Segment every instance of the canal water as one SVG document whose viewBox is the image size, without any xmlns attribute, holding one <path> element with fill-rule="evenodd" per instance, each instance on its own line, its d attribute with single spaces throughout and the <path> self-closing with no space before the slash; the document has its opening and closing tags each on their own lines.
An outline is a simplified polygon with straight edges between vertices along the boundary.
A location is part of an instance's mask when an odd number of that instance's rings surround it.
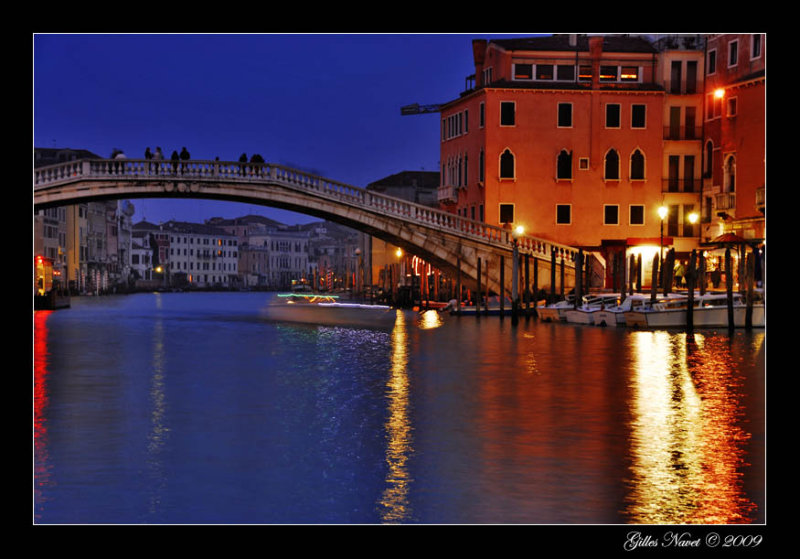
<svg viewBox="0 0 800 559">
<path fill-rule="evenodd" d="M 270 323 L 262 312 L 273 293 L 156 293 L 74 299 L 70 310 L 34 312 L 34 524 L 384 524 L 756 524 L 765 522 L 765 331 L 643 331 L 520 320 L 448 316 L 435 313 L 399 312 L 392 331 Z"/>
</svg>

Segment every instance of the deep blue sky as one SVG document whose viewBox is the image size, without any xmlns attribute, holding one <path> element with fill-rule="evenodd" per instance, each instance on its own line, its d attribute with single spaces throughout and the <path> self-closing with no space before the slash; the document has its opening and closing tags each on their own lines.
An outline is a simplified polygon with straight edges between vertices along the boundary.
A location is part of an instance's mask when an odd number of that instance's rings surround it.
<svg viewBox="0 0 800 559">
<path fill-rule="evenodd" d="M 334 180 L 360 186 L 404 170 L 438 170 L 439 151 L 439 115 L 400 116 L 400 107 L 411 103 L 432 104 L 453 100 L 465 89 L 465 78 L 474 72 L 471 47 L 472 38 L 494 38 L 463 34 L 258 34 L 34 34 L 34 146 L 85 149 L 106 157 L 117 147 L 133 158 L 143 157 L 145 148 L 161 146 L 166 156 L 185 145 L 194 159 L 236 160 L 242 152 L 262 154 L 266 161 L 308 170 Z M 256 206 L 204 201 L 134 200 L 137 221 L 143 217 L 154 222 L 174 219 L 200 222 L 211 216 L 235 217 L 252 211 L 289 223 L 312 221 L 308 217 Z"/>
</svg>

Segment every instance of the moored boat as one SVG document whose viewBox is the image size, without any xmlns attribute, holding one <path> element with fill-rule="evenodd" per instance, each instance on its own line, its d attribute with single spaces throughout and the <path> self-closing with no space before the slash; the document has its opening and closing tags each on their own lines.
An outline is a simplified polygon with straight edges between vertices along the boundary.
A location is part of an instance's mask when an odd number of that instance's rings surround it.
<svg viewBox="0 0 800 559">
<path fill-rule="evenodd" d="M 677 298 L 661 300 L 654 304 L 646 303 L 638 309 L 625 312 L 625 319 L 628 326 L 651 328 L 683 328 L 687 326 L 688 306 L 688 299 L 685 295 Z M 708 327 L 728 327 L 728 304 L 727 293 L 706 293 L 695 298 L 692 308 L 692 321 L 693 327 L 701 328 Z M 733 327 L 746 327 L 747 306 L 741 294 L 736 293 L 732 295 L 732 306 L 734 321 Z M 765 327 L 765 305 L 761 300 L 752 304 L 752 327 Z"/>
<path fill-rule="evenodd" d="M 566 312 L 574 308 L 575 295 L 567 295 L 567 299 L 548 305 L 540 306 L 536 307 L 536 311 L 539 318 L 544 321 L 558 322 L 566 320 Z"/>
<path fill-rule="evenodd" d="M 627 295 L 623 301 L 619 304 L 614 306 L 609 306 L 597 311 L 594 315 L 594 324 L 600 326 L 622 326 L 626 325 L 625 312 L 638 310 L 651 302 L 651 294 L 643 294 L 637 293 L 635 294 Z M 673 299 L 679 299 L 683 295 L 671 294 L 665 295 L 658 295 L 656 300 Z"/>
<path fill-rule="evenodd" d="M 565 316 L 566 321 L 570 323 L 587 324 L 594 324 L 596 313 L 608 306 L 615 306 L 619 301 L 620 294 L 614 293 L 606 294 L 587 295 L 582 298 L 582 305 L 566 311 Z"/>
<path fill-rule="evenodd" d="M 381 329 L 391 329 L 394 325 L 396 318 L 396 311 L 392 307 L 383 305 L 372 305 L 340 301 L 338 296 L 332 295 L 294 292 L 296 293 L 279 293 L 264 309 L 264 316 L 271 320 L 321 325 Z"/>
</svg>

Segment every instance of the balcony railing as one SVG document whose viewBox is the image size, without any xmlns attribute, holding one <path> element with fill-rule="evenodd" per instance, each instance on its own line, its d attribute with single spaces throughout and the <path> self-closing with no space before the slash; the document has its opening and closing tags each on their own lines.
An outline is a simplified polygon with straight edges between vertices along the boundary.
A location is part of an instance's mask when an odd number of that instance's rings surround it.
<svg viewBox="0 0 800 559">
<path fill-rule="evenodd" d="M 726 192 L 728 193 L 722 193 L 715 195 L 715 206 L 717 210 L 732 210 L 736 208 L 736 193 Z"/>
<path fill-rule="evenodd" d="M 439 186 L 437 193 L 437 197 L 439 202 L 457 202 L 458 198 L 455 186 Z"/>
<path fill-rule="evenodd" d="M 671 178 L 670 177 L 662 179 L 662 192 L 700 193 L 702 183 L 700 178 L 691 178 L 687 179 Z"/>
<path fill-rule="evenodd" d="M 664 129 L 664 140 L 702 140 L 702 128 L 699 126 L 666 126 Z"/>
</svg>

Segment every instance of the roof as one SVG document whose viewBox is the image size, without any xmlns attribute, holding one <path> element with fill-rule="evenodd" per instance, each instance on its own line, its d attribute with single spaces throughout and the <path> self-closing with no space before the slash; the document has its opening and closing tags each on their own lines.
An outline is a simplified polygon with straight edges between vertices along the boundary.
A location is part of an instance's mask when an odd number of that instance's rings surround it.
<svg viewBox="0 0 800 559">
<path fill-rule="evenodd" d="M 40 167 L 70 161 L 85 159 L 100 159 L 101 157 L 94 153 L 84 149 L 60 148 L 34 148 L 34 167 Z"/>
<path fill-rule="evenodd" d="M 394 187 L 401 186 L 406 187 L 411 186 L 419 188 L 429 188 L 434 189 L 439 187 L 440 179 L 440 175 L 438 171 L 402 171 L 373 182 L 367 185 L 367 189 L 379 191 L 386 187 Z"/>
<path fill-rule="evenodd" d="M 558 34 L 550 36 L 506 39 L 493 39 L 488 42 L 509 51 L 530 50 L 559 51 L 589 51 L 589 42 L 590 36 L 582 34 L 576 35 L 576 46 L 570 45 L 570 35 L 564 34 Z M 632 53 L 657 53 L 656 49 L 645 37 L 630 35 L 603 35 L 603 52 Z"/>
</svg>

